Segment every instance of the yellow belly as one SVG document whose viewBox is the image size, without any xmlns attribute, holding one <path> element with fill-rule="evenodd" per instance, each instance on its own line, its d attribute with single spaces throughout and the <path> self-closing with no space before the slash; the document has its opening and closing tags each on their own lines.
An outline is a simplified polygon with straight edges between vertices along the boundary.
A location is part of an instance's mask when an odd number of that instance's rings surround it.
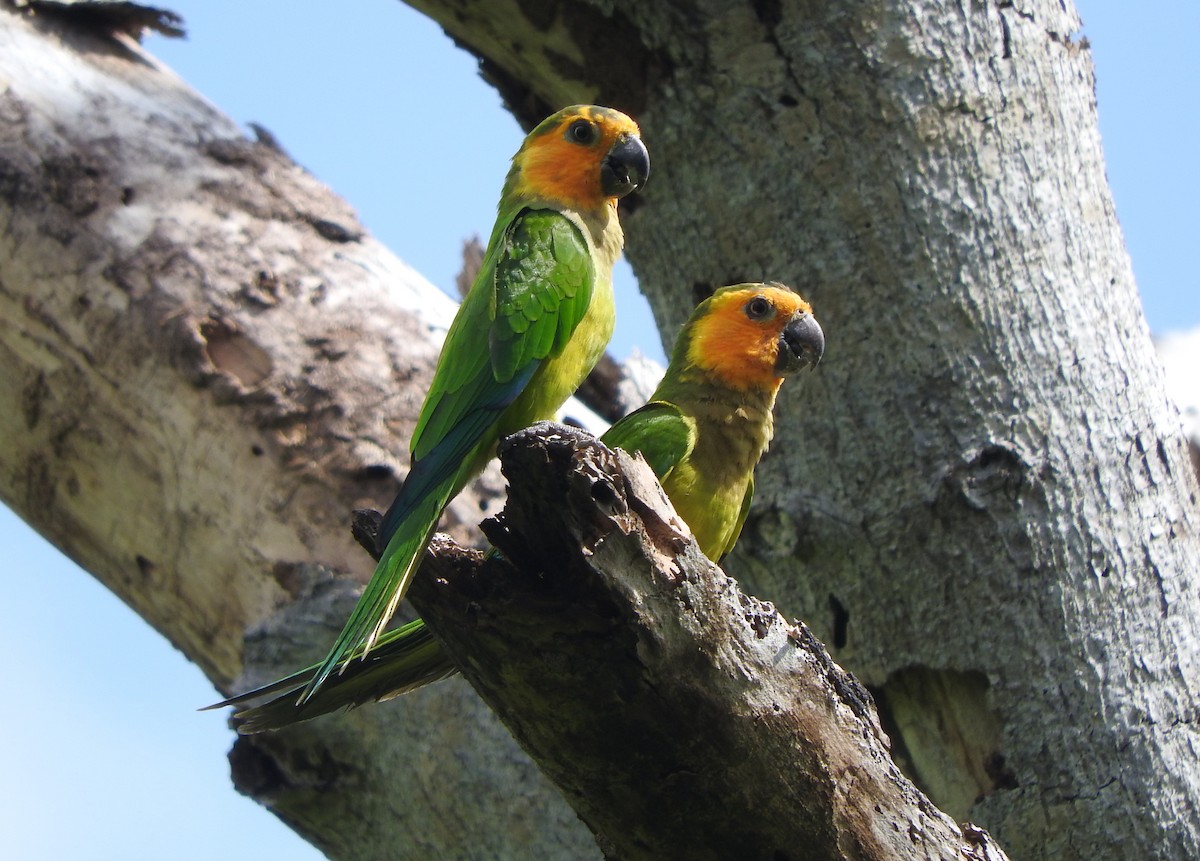
<svg viewBox="0 0 1200 861">
<path fill-rule="evenodd" d="M 728 481 L 715 483 L 702 480 L 690 463 L 684 462 L 675 468 L 664 483 L 664 487 L 676 511 L 689 526 L 701 549 L 711 559 L 716 561 L 727 552 L 732 542 L 748 484 L 749 472 Z"/>
<path fill-rule="evenodd" d="M 523 392 L 506 411 L 499 430 L 500 437 L 516 432 L 538 421 L 553 418 L 562 403 L 576 391 L 602 356 L 611 338 L 615 321 L 615 311 L 611 280 L 596 283 L 587 311 L 561 354 L 548 360 L 536 371 Z"/>
</svg>

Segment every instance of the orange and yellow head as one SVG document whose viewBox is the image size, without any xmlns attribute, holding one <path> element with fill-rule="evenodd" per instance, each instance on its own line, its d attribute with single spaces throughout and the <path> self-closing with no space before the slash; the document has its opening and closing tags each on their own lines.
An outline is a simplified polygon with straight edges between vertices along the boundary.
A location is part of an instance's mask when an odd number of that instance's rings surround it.
<svg viewBox="0 0 1200 861">
<path fill-rule="evenodd" d="M 785 376 L 806 367 L 815 367 L 824 351 L 824 334 L 811 312 L 811 306 L 793 291 L 781 284 L 748 283 L 721 288 L 699 305 L 686 325 L 676 349 L 685 350 L 687 365 L 700 369 L 726 386 L 737 389 L 776 389 Z M 675 355 L 672 364 L 684 357 Z"/>
<path fill-rule="evenodd" d="M 507 191 L 521 198 L 547 200 L 576 211 L 595 210 L 620 198 L 645 184 L 649 171 L 649 156 L 640 138 L 640 130 L 633 120 L 619 111 L 594 105 L 576 105 L 559 111 L 542 122 L 528 135 L 513 160 Z"/>
</svg>

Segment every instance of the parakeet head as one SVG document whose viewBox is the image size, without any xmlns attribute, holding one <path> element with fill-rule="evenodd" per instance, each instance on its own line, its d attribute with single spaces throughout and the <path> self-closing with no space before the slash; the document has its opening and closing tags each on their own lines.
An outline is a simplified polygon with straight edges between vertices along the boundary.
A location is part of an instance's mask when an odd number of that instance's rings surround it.
<svg viewBox="0 0 1200 861">
<path fill-rule="evenodd" d="M 782 284 L 747 283 L 721 288 L 697 307 L 680 337 L 675 351 L 685 350 L 688 364 L 705 372 L 731 388 L 776 388 L 784 377 L 806 367 L 815 367 L 823 355 L 824 339 L 822 329 L 813 316 L 811 306 L 797 294 Z"/>
<path fill-rule="evenodd" d="M 546 200 L 577 211 L 596 210 L 643 186 L 649 173 L 649 157 L 636 123 L 620 111 L 593 105 L 576 105 L 561 110 L 540 123 L 526 138 L 513 160 L 506 191 L 520 198 Z"/>
</svg>

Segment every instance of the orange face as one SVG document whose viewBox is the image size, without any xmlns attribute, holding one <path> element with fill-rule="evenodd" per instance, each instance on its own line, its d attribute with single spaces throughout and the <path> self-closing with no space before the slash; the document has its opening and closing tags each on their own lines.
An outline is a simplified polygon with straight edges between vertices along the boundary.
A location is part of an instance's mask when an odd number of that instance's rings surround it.
<svg viewBox="0 0 1200 861">
<path fill-rule="evenodd" d="M 553 200 L 575 210 L 594 210 L 606 204 L 614 204 L 618 198 L 644 183 L 650 166 L 637 124 L 623 113 L 604 107 L 585 105 L 566 108 L 548 118 L 531 132 L 513 161 L 518 172 L 516 194 Z"/>
<path fill-rule="evenodd" d="M 803 342 L 798 347 L 804 364 L 811 366 L 819 359 L 823 348 L 823 336 L 811 315 L 811 306 L 795 293 L 781 285 L 761 284 L 744 284 L 720 289 L 704 302 L 708 307 L 705 311 L 697 310 L 688 337 L 688 359 L 690 364 L 703 369 L 731 388 L 777 388 L 785 375 L 796 367 L 789 356 L 780 357 L 781 337 L 795 346 L 795 332 Z"/>
</svg>

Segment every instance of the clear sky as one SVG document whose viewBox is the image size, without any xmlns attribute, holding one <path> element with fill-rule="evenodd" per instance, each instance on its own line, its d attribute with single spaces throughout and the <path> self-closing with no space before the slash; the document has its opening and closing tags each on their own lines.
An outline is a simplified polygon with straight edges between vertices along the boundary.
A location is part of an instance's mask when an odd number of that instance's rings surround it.
<svg viewBox="0 0 1200 861">
<path fill-rule="evenodd" d="M 0 831 L 4 858 L 104 861 L 316 858 L 320 855 L 265 811 L 231 790 L 225 755 L 233 739 L 222 715 L 194 711 L 217 695 L 199 671 L 106 590 L 34 535 L 14 515 L 0 508 L 0 543 L 5 549 L 0 651 L 13 657 L 0 710 Z M 435 283 L 451 291 L 463 238 L 489 232 L 499 187 L 521 133 L 466 54 L 456 49 L 437 27 L 396 0 L 360 0 L 356 3 L 271 0 L 163 0 L 187 19 L 187 41 L 147 40 L 151 49 L 235 120 L 263 124 L 303 164 L 353 204 L 369 230 Z M 1200 326 L 1200 285 L 1190 254 L 1196 241 L 1200 172 L 1196 167 L 1196 142 L 1200 137 L 1200 60 L 1193 44 L 1200 33 L 1200 6 L 1178 0 L 1155 3 L 1153 14 L 1114 0 L 1077 0 L 1098 70 L 1100 113 L 1108 170 L 1151 328 L 1158 333 Z M 662 352 L 629 272 L 620 277 L 615 354 L 623 358 L 635 347 L 652 356 Z"/>
</svg>

